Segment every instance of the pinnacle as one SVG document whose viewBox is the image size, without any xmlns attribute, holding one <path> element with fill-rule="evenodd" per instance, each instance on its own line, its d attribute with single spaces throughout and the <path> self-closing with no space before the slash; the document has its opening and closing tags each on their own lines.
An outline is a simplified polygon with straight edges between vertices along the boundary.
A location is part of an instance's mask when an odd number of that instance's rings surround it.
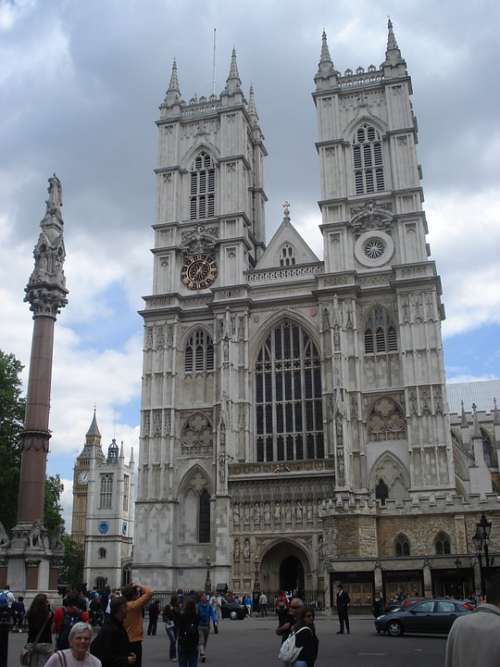
<svg viewBox="0 0 500 667">
<path fill-rule="evenodd" d="M 325 30 L 323 30 L 322 37 L 322 42 L 320 60 L 320 64 L 323 63 L 333 64 L 329 50 L 327 40 L 327 36 Z"/>
<path fill-rule="evenodd" d="M 249 95 L 248 110 L 249 115 L 255 119 L 256 120 L 258 119 L 258 115 L 256 110 L 255 97 L 253 85 L 250 85 Z"/>
<path fill-rule="evenodd" d="M 101 437 L 101 435 L 97 425 L 96 416 L 96 409 L 94 408 L 93 416 L 91 424 L 86 435 L 88 437 Z"/>
<path fill-rule="evenodd" d="M 392 21 L 389 17 L 388 19 L 388 20 L 387 26 L 388 30 L 387 51 L 394 50 L 398 49 L 399 48 L 394 34 Z"/>
<path fill-rule="evenodd" d="M 237 79 L 239 82 L 240 80 L 237 63 L 236 52 L 235 48 L 233 47 L 232 51 L 230 69 L 229 74 L 227 80 L 228 81 Z"/>
<path fill-rule="evenodd" d="M 174 58 L 172 66 L 171 76 L 169 86 L 167 92 L 176 92 L 180 94 L 180 90 L 179 85 L 177 73 L 177 67 L 175 58 Z"/>
</svg>

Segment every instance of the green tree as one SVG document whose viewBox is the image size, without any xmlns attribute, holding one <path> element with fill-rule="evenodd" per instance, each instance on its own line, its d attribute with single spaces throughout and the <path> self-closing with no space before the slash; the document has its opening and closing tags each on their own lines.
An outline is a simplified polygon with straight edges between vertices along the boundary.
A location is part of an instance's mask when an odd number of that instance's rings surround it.
<svg viewBox="0 0 500 667">
<path fill-rule="evenodd" d="M 83 546 L 74 541 L 69 535 L 64 535 L 63 539 L 64 547 L 64 552 L 63 563 L 60 575 L 60 582 L 71 589 L 77 589 L 83 582 L 84 554 Z"/>
<path fill-rule="evenodd" d="M 8 531 L 16 524 L 18 492 L 22 451 L 22 441 L 21 437 L 25 408 L 25 400 L 22 394 L 22 383 L 20 375 L 24 367 L 13 355 L 0 351 L 0 487 L 2 495 L 2 501 L 0 505 L 0 521 Z M 45 493 L 44 522 L 51 535 L 64 523 L 60 501 L 61 495 L 64 488 L 59 475 L 47 477 Z"/>
<path fill-rule="evenodd" d="M 2 501 L 0 505 L 0 520 L 7 530 L 14 526 L 17 514 L 17 502 L 22 445 L 21 437 L 25 407 L 25 401 L 22 395 L 22 384 L 20 376 L 24 366 L 13 355 L 0 351 L 0 488 L 2 492 Z"/>
</svg>

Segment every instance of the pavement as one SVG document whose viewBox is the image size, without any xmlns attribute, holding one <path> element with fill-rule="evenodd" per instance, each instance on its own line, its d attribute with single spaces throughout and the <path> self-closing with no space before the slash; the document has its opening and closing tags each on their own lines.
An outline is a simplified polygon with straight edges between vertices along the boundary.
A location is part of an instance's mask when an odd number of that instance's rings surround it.
<svg viewBox="0 0 500 667">
<path fill-rule="evenodd" d="M 351 635 L 336 635 L 338 626 L 335 618 L 319 617 L 315 623 L 320 645 L 316 667 L 387 667 L 391 665 L 403 665 L 407 667 L 442 667 L 444 662 L 446 638 L 435 636 L 405 636 L 398 638 L 376 635 L 373 620 L 366 617 L 355 617 L 351 619 Z M 284 667 L 277 657 L 281 640 L 274 633 L 277 624 L 274 617 L 252 617 L 240 621 L 227 619 L 221 622 L 219 635 L 210 634 L 207 651 L 207 666 L 228 667 Z M 158 623 L 158 636 L 145 636 L 143 667 L 165 667 L 169 664 L 168 655 L 169 643 L 162 624 Z M 18 667 L 20 651 L 26 639 L 26 634 L 11 634 L 10 641 L 8 667 Z"/>
</svg>

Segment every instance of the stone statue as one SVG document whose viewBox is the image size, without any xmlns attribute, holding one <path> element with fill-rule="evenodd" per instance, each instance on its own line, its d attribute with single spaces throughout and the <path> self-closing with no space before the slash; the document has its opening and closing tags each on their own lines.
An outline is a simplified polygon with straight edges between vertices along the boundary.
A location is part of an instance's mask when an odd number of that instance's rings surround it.
<svg viewBox="0 0 500 667">
<path fill-rule="evenodd" d="M 261 520 L 260 504 L 257 501 L 254 505 L 253 518 L 254 524 L 260 524 Z"/>
<path fill-rule="evenodd" d="M 302 522 L 303 516 L 303 508 L 300 502 L 301 501 L 297 501 L 295 508 L 295 518 L 297 522 Z"/>
<path fill-rule="evenodd" d="M 264 522 L 267 524 L 269 524 L 271 520 L 271 515 L 270 506 L 268 502 L 266 502 L 264 508 Z"/>
<path fill-rule="evenodd" d="M 244 558 L 246 561 L 250 560 L 250 542 L 248 538 L 247 537 L 244 541 L 243 552 Z"/>
<path fill-rule="evenodd" d="M 9 540 L 8 535 L 2 523 L 0 521 L 0 546 L 6 546 L 9 544 Z"/>
<path fill-rule="evenodd" d="M 29 536 L 29 543 L 32 548 L 39 548 L 43 546 L 41 538 L 41 532 L 39 522 L 34 522 L 31 532 Z"/>
<path fill-rule="evenodd" d="M 48 179 L 49 185 L 48 190 L 49 198 L 46 202 L 47 208 L 47 212 L 59 212 L 62 205 L 62 189 L 61 182 L 54 172 L 53 176 Z"/>
<path fill-rule="evenodd" d="M 234 561 L 237 562 L 240 560 L 240 542 L 238 538 L 237 537 L 234 541 Z"/>
<path fill-rule="evenodd" d="M 240 511 L 239 504 L 235 503 L 232 508 L 232 514 L 233 524 L 237 525 L 240 521 Z"/>
</svg>

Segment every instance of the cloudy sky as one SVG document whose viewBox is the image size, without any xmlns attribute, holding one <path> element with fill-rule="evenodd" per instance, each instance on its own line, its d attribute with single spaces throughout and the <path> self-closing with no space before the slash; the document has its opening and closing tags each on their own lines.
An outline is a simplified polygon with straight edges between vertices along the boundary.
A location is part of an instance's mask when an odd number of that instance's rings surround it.
<svg viewBox="0 0 500 667">
<path fill-rule="evenodd" d="M 47 179 L 55 170 L 63 184 L 69 303 L 57 323 L 51 420 L 52 437 L 49 471 L 61 473 L 66 482 L 65 507 L 69 508 L 73 459 L 82 446 L 94 403 L 106 445 L 114 434 L 128 447 L 137 445 L 141 355 L 141 296 L 151 291 L 151 225 L 154 221 L 154 169 L 156 154 L 156 117 L 168 82 L 172 57 L 177 59 L 181 89 L 185 98 L 211 93 L 212 30 L 217 27 L 217 92 L 224 86 L 232 47 L 236 45 L 240 75 L 245 89 L 253 82 L 269 155 L 266 162 L 267 229 L 268 239 L 281 220 L 281 201 L 290 200 L 293 221 L 319 255 L 322 250 L 318 228 L 319 171 L 314 146 L 316 127 L 311 92 L 319 55 L 321 31 L 325 27 L 336 69 L 380 64 L 384 59 L 387 14 L 391 16 L 400 47 L 413 79 L 414 106 L 419 122 L 419 158 L 423 167 L 425 198 L 432 253 L 442 277 L 447 316 L 444 326 L 447 372 L 450 380 L 500 377 L 500 141 L 498 80 L 500 5 L 495 1 L 432 0 L 240 1 L 100 0 L 72 1 L 0 0 L 0 87 L 2 103 L 0 130 L 0 348 L 28 363 L 32 322 L 22 294 L 32 267 L 32 252 L 45 204 Z"/>
</svg>

